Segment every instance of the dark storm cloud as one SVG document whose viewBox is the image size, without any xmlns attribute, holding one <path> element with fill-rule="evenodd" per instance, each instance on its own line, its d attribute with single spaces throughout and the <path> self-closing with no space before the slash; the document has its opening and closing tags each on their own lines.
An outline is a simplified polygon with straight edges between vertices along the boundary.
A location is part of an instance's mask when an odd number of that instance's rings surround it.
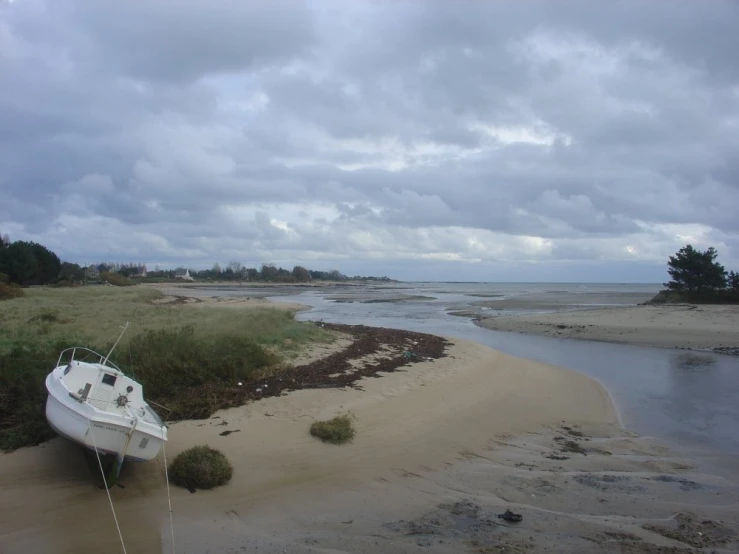
<svg viewBox="0 0 739 554">
<path fill-rule="evenodd" d="M 15 236 L 56 243 L 63 257 L 139 252 L 140 258 L 207 264 L 224 256 L 272 259 L 386 259 L 388 264 L 410 259 L 519 260 L 643 260 L 657 263 L 687 240 L 720 246 L 731 259 L 738 260 L 739 94 L 739 9 L 735 2 L 473 2 L 333 3 L 217 1 L 102 2 L 21 0 L 0 6 L 0 182 L 0 222 Z M 111 234 L 88 238 L 103 223 Z"/>
</svg>

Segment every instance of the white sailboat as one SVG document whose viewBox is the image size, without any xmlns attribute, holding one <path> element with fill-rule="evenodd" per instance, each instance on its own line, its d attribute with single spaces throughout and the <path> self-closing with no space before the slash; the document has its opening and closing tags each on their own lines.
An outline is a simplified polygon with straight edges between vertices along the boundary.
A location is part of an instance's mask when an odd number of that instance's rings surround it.
<svg viewBox="0 0 739 554">
<path fill-rule="evenodd" d="M 141 385 L 126 375 L 108 359 L 123 334 L 122 332 L 107 357 L 83 347 L 70 348 L 61 352 L 55 368 L 46 378 L 47 397 L 46 414 L 48 422 L 57 433 L 100 454 L 111 454 L 116 456 L 115 479 L 124 460 L 147 461 L 156 457 L 167 439 L 167 427 L 144 399 Z"/>
</svg>

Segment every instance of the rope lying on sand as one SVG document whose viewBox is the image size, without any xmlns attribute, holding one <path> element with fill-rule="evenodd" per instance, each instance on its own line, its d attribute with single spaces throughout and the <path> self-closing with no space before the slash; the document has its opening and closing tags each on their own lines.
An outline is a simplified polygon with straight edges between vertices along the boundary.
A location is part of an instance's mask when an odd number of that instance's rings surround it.
<svg viewBox="0 0 739 554">
<path fill-rule="evenodd" d="M 173 516 L 171 500 L 169 480 L 168 477 L 168 467 L 166 455 L 166 450 L 163 442 L 162 447 L 164 462 L 166 485 L 167 483 L 167 495 L 169 508 L 170 524 L 172 543 L 172 554 L 175 554 L 175 542 L 173 520 Z"/>
</svg>

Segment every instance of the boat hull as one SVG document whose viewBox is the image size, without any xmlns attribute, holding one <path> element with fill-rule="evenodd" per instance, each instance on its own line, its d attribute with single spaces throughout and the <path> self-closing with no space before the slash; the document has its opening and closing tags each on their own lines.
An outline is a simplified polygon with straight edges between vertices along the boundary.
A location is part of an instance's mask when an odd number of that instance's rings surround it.
<svg viewBox="0 0 739 554">
<path fill-rule="evenodd" d="M 91 450 L 101 453 L 118 455 L 125 450 L 124 460 L 145 462 L 155 458 L 161 449 L 163 443 L 163 439 L 139 429 L 134 429 L 129 441 L 128 437 L 132 423 L 127 425 L 108 421 L 91 419 L 76 410 L 68 404 L 57 399 L 53 394 L 49 394 L 46 403 L 46 417 L 50 425 L 58 434 Z"/>
</svg>

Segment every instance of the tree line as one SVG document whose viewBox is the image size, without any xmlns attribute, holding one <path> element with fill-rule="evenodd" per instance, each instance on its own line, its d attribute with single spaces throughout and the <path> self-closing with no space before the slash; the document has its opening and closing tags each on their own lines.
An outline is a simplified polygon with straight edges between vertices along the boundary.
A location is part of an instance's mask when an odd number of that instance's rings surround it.
<svg viewBox="0 0 739 554">
<path fill-rule="evenodd" d="M 11 242 L 7 234 L 0 236 L 0 281 L 25 286 L 47 284 L 58 280 L 62 264 L 57 255 L 44 246 L 34 242 L 19 241 Z"/>
<path fill-rule="evenodd" d="M 24 287 L 35 285 L 62 284 L 77 284 L 89 280 L 92 272 L 92 281 L 102 280 L 117 284 L 132 282 L 130 278 L 137 277 L 137 281 L 155 281 L 176 279 L 182 270 L 163 270 L 145 271 L 145 266 L 134 264 L 98 264 L 92 267 L 96 271 L 90 272 L 88 268 L 69 262 L 62 262 L 56 254 L 44 246 L 34 242 L 19 241 L 11 242 L 7 234 L 0 236 L 0 282 L 12 284 Z M 244 267 L 240 262 L 232 262 L 224 267 L 217 263 L 210 269 L 190 271 L 190 275 L 197 280 L 216 281 L 295 283 L 304 283 L 312 281 L 344 281 L 359 280 L 390 281 L 389 277 L 378 277 L 346 276 L 338 270 L 324 271 L 311 270 L 297 264 L 290 270 L 270 264 L 262 264 L 261 269 Z"/>
<path fill-rule="evenodd" d="M 260 268 L 246 267 L 237 262 L 232 262 L 224 266 L 217 263 L 210 269 L 196 270 L 189 270 L 190 277 L 200 281 L 264 282 L 275 283 L 307 283 L 313 281 L 348 281 L 359 280 L 388 282 L 392 280 L 385 276 L 380 277 L 368 276 L 347 276 L 338 270 L 322 271 L 309 269 L 299 265 L 294 266 L 292 270 L 279 267 L 273 264 L 262 264 Z M 177 270 L 159 270 L 147 271 L 147 280 L 174 279 L 178 277 L 178 272 L 183 272 L 184 268 Z"/>
<path fill-rule="evenodd" d="M 704 251 L 699 250 L 688 244 L 680 249 L 675 255 L 669 257 L 668 264 L 668 270 L 671 280 L 663 285 L 668 289 L 659 294 L 657 300 L 728 303 L 739 303 L 739 273 L 733 270 L 727 271 L 724 266 L 717 261 L 718 253 L 714 247 L 710 247 Z"/>
</svg>

